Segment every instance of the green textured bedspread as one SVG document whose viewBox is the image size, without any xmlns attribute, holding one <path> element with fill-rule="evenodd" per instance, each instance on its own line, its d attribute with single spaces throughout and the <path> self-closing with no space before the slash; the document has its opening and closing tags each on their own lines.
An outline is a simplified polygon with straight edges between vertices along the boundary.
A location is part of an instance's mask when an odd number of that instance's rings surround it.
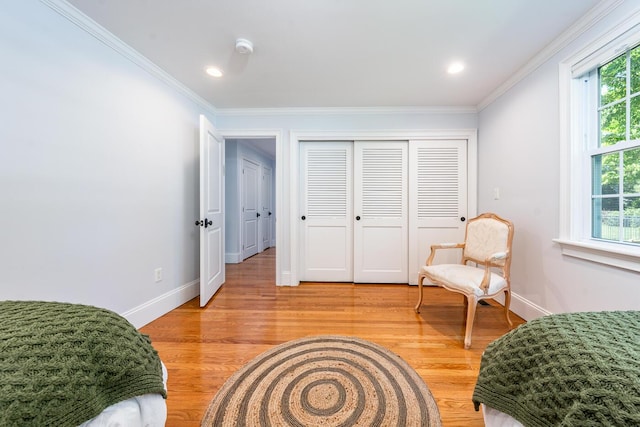
<svg viewBox="0 0 640 427">
<path fill-rule="evenodd" d="M 526 426 L 640 426 L 640 311 L 592 312 L 551 315 L 531 321 L 511 331 L 488 346 L 482 357 L 480 372 L 473 396 L 476 407 L 481 403 L 510 415 Z"/>
<path fill-rule="evenodd" d="M 0 426 L 76 426 L 96 416 L 107 407 L 122 400 L 148 393 L 160 393 L 166 398 L 162 377 L 161 362 L 148 337 L 140 333 L 124 318 L 111 311 L 84 305 L 50 302 L 22 301 L 0 301 Z"/>
</svg>

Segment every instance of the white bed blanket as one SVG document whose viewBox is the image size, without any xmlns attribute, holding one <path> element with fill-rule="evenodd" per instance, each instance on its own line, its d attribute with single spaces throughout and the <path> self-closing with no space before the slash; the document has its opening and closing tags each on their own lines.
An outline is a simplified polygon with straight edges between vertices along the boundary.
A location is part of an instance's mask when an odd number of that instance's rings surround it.
<svg viewBox="0 0 640 427">
<path fill-rule="evenodd" d="M 485 425 L 487 427 L 524 427 L 522 424 L 509 415 L 485 405 L 481 404 Z"/>
<path fill-rule="evenodd" d="M 166 401 L 160 394 L 145 394 L 118 403 L 108 407 L 96 417 L 82 424 L 80 427 L 161 427 L 165 426 L 167 415 Z M 163 380 L 166 390 L 168 375 L 167 370 L 163 362 L 162 366 L 163 376 Z"/>
</svg>

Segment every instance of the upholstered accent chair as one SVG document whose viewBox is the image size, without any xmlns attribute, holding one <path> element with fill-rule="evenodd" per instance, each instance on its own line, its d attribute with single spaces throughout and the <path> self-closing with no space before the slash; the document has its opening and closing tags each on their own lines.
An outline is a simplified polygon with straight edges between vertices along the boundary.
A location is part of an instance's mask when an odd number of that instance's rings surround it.
<svg viewBox="0 0 640 427">
<path fill-rule="evenodd" d="M 423 298 L 423 280 L 427 280 L 433 284 L 464 295 L 467 308 L 466 328 L 464 342 L 464 349 L 470 348 L 471 338 L 477 303 L 481 300 L 493 298 L 502 292 L 506 295 L 504 307 L 506 319 L 510 327 L 513 325 L 509 316 L 510 296 L 510 269 L 514 228 L 513 223 L 492 213 L 484 213 L 468 221 L 466 226 L 465 241 L 461 243 L 446 243 L 432 245 L 430 254 L 425 265 L 420 270 L 418 278 L 419 296 L 415 311 L 419 313 Z M 460 264 L 432 264 L 437 251 L 446 249 L 461 249 L 462 254 Z"/>
</svg>

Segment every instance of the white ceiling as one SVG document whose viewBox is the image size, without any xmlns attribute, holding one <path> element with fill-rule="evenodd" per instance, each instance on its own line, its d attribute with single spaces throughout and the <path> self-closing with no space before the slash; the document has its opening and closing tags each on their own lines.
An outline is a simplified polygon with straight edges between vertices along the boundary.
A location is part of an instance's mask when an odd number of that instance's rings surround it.
<svg viewBox="0 0 640 427">
<path fill-rule="evenodd" d="M 68 0 L 72 4 L 217 108 L 308 107 L 366 107 L 477 106 L 534 56 L 599 2 L 595 0 Z M 247 38 L 254 43 L 254 54 L 247 56 L 233 52 L 236 38 Z M 446 68 L 453 59 L 465 61 L 467 69 L 459 75 L 447 75 Z M 225 77 L 215 80 L 204 73 L 207 65 L 217 65 L 225 71 Z"/>
</svg>

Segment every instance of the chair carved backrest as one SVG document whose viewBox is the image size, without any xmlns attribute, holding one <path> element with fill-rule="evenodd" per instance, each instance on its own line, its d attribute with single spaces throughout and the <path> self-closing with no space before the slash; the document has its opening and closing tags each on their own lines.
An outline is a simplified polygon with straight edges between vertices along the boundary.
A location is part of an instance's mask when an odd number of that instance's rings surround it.
<svg viewBox="0 0 640 427">
<path fill-rule="evenodd" d="M 511 222 L 489 212 L 468 221 L 466 229 L 465 244 L 462 255 L 462 263 L 465 264 L 470 261 L 482 265 L 487 264 L 486 260 L 496 253 L 504 252 L 507 255 L 503 258 L 494 260 L 490 265 L 501 269 L 504 277 L 508 280 L 511 258 L 511 250 L 514 228 Z"/>
</svg>

